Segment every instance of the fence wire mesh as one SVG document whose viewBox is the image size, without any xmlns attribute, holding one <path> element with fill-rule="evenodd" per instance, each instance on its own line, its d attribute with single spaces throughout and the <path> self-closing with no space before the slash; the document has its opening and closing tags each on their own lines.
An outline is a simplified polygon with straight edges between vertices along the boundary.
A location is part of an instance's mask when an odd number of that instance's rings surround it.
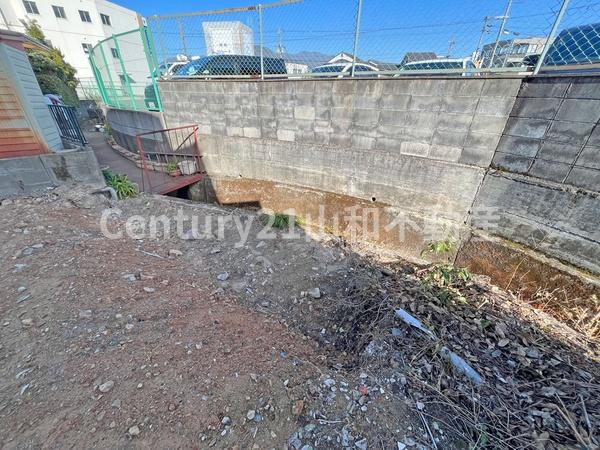
<svg viewBox="0 0 600 450">
<path fill-rule="evenodd" d="M 90 52 L 90 60 L 98 85 L 100 93 L 105 104 L 118 108 L 138 110 L 152 109 L 157 110 L 161 109 L 160 101 L 155 80 L 157 71 L 151 40 L 146 28 L 144 27 L 113 36 L 98 43 Z"/>
<path fill-rule="evenodd" d="M 167 76 L 220 78 L 229 77 L 331 77 L 348 76 L 367 77 L 434 74 L 472 75 L 477 73 L 532 72 L 536 66 L 590 65 L 598 63 L 600 23 L 600 3 L 592 0 L 553 0 L 542 2 L 530 0 L 462 0 L 459 8 L 455 2 L 442 3 L 437 0 L 423 0 L 419 2 L 391 2 L 383 0 L 349 0 L 342 2 L 329 2 L 321 0 L 290 0 L 270 4 L 222 10 L 149 17 L 148 23 L 153 35 L 163 72 Z"/>
<path fill-rule="evenodd" d="M 157 78 L 209 78 L 387 77 L 439 75 L 462 76 L 484 76 L 488 74 L 511 73 L 600 72 L 600 0 L 550 0 L 543 2 L 532 0 L 463 0 L 459 3 L 424 0 L 417 2 L 392 2 L 385 0 L 284 0 L 274 3 L 244 7 L 148 17 L 147 27 L 116 35 L 99 43 L 89 54 L 101 97 L 107 105 L 119 108 L 162 110 Z"/>
</svg>

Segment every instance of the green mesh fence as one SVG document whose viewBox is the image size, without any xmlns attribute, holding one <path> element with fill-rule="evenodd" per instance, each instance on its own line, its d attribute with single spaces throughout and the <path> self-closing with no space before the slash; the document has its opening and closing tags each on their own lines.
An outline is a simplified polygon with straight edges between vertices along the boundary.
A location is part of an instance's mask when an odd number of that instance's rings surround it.
<svg viewBox="0 0 600 450">
<path fill-rule="evenodd" d="M 115 35 L 98 43 L 90 52 L 89 58 L 101 98 L 106 105 L 116 108 L 138 110 L 162 111 L 156 78 L 160 75 L 151 37 L 146 27 L 136 29 Z"/>
</svg>

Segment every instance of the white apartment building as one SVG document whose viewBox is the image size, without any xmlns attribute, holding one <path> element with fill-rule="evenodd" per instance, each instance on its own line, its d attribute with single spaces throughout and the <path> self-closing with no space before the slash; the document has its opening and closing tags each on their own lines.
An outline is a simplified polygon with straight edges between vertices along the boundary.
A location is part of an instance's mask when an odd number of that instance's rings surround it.
<svg viewBox="0 0 600 450">
<path fill-rule="evenodd" d="M 113 35 L 141 27 L 142 19 L 136 12 L 105 0 L 0 0 L 0 28 L 21 32 L 26 31 L 22 21 L 35 20 L 43 31 L 49 44 L 61 50 L 65 57 L 66 61 L 76 68 L 78 79 L 92 78 L 93 74 L 88 59 L 89 50 L 100 41 Z M 111 49 L 111 54 L 107 55 L 108 58 L 115 58 L 117 53 Z"/>
<path fill-rule="evenodd" d="M 254 47 L 253 30 L 241 22 L 237 21 L 221 21 L 217 22 L 203 22 L 202 25 L 204 36 L 207 56 L 214 55 L 243 55 L 254 56 Z"/>
</svg>

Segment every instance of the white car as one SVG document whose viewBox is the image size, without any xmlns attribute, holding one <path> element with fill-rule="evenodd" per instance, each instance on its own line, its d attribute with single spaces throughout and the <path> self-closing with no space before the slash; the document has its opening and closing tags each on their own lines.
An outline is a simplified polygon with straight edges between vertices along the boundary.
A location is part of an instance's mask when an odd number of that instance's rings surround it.
<svg viewBox="0 0 600 450">
<path fill-rule="evenodd" d="M 310 72 L 322 77 L 336 77 L 340 78 L 350 76 L 352 71 L 352 62 L 346 63 L 337 63 L 327 64 L 315 67 Z M 355 76 L 366 77 L 377 77 L 378 75 L 373 72 L 378 72 L 380 70 L 373 65 L 361 63 L 356 63 L 355 68 Z"/>
<path fill-rule="evenodd" d="M 401 72 L 417 72 L 410 75 L 428 75 L 427 71 L 432 71 L 444 72 L 450 70 L 456 71 L 449 74 L 459 76 L 471 76 L 474 74 L 470 71 L 476 67 L 470 58 L 458 58 L 454 59 L 448 58 L 441 58 L 437 59 L 425 60 L 411 62 L 403 65 L 400 69 Z"/>
</svg>

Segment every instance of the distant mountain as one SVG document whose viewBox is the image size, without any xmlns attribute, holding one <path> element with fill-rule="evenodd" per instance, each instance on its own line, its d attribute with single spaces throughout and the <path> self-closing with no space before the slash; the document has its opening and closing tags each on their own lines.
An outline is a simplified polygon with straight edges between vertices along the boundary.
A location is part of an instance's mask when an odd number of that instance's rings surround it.
<svg viewBox="0 0 600 450">
<path fill-rule="evenodd" d="M 264 47 L 263 52 L 264 57 L 275 58 L 281 58 L 286 61 L 307 64 L 311 68 L 324 64 L 333 57 L 319 52 L 303 51 L 296 53 L 285 53 L 281 55 L 271 49 Z M 255 55 L 260 55 L 260 46 L 255 46 Z"/>
</svg>

